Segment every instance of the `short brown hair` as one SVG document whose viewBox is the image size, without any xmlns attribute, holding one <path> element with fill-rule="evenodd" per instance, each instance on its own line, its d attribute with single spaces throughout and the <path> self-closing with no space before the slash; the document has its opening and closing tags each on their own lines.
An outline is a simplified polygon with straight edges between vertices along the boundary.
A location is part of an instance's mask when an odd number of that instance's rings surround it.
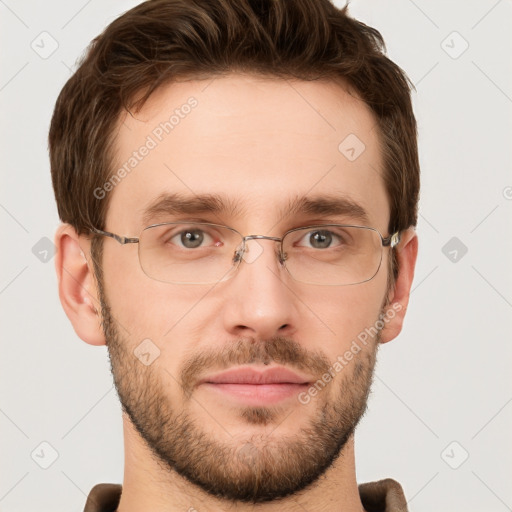
<svg viewBox="0 0 512 512">
<path fill-rule="evenodd" d="M 64 86 L 57 100 L 50 128 L 49 140 L 52 180 L 60 218 L 74 227 L 79 234 L 89 233 L 91 227 L 104 228 L 109 196 L 100 200 L 92 192 L 110 179 L 114 171 L 112 167 L 116 125 L 122 110 L 137 111 L 158 87 L 183 77 L 206 78 L 238 71 L 301 80 L 330 79 L 348 84 L 371 109 L 376 117 L 383 149 L 384 163 L 383 177 L 390 205 L 389 233 L 416 225 L 419 190 L 419 168 L 416 125 L 410 95 L 412 85 L 403 71 L 385 55 L 385 46 L 380 32 L 348 16 L 347 7 L 339 9 L 328 0 L 149 0 L 130 10 L 110 24 L 101 35 L 94 39 L 75 73 Z"/>
</svg>

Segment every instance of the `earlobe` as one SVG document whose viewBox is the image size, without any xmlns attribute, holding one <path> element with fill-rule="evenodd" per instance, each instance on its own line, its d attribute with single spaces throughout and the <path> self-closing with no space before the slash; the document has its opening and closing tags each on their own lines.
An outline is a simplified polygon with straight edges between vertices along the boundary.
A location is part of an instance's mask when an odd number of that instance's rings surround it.
<svg viewBox="0 0 512 512">
<path fill-rule="evenodd" d="M 399 273 L 393 287 L 390 291 L 388 298 L 387 315 L 388 320 L 384 328 L 381 333 L 381 343 L 385 343 L 392 340 L 401 332 L 409 300 L 410 293 L 413 280 L 418 248 L 418 239 L 415 231 L 412 227 L 402 232 L 401 241 L 393 250 L 395 250 L 399 266 Z"/>
<path fill-rule="evenodd" d="M 100 308 L 93 271 L 80 245 L 83 240 L 70 224 L 62 224 L 57 230 L 55 237 L 55 243 L 57 250 L 55 265 L 58 279 L 59 297 L 65 312 L 71 322 L 76 333 L 82 340 L 92 345 L 105 345 L 105 339 L 101 323 Z"/>
</svg>

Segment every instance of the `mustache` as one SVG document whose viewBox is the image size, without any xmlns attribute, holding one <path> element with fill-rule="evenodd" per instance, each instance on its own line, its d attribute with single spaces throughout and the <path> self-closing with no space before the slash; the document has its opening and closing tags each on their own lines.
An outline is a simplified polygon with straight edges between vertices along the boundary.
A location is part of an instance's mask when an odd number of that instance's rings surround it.
<svg viewBox="0 0 512 512">
<path fill-rule="evenodd" d="M 189 397 L 202 374 L 208 369 L 222 370 L 233 366 L 260 363 L 268 366 L 271 362 L 305 371 L 314 375 L 321 376 L 329 370 L 331 364 L 327 357 L 318 350 L 312 351 L 307 350 L 293 339 L 277 336 L 266 340 L 257 340 L 253 338 L 242 338 L 231 344 L 227 345 L 219 350 L 205 349 L 199 354 L 192 356 L 185 360 L 180 375 L 180 385 L 185 395 Z"/>
</svg>

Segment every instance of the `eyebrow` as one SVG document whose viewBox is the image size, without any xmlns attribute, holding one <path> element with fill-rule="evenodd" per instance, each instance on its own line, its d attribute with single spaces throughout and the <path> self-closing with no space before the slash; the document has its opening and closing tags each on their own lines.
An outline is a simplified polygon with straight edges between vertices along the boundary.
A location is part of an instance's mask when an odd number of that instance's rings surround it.
<svg viewBox="0 0 512 512">
<path fill-rule="evenodd" d="M 369 223 L 369 215 L 362 206 L 351 199 L 342 196 L 322 195 L 324 196 L 307 197 L 303 196 L 290 200 L 287 207 L 281 211 L 281 215 L 296 215 L 300 214 L 326 216 L 339 216 L 348 217 L 354 220 L 360 221 L 364 223 Z"/>
<path fill-rule="evenodd" d="M 143 222 L 145 226 L 158 216 L 168 215 L 199 214 L 204 213 L 229 215 L 231 217 L 243 217 L 247 212 L 247 208 L 242 206 L 239 201 L 216 194 L 187 195 L 176 193 L 165 193 L 158 197 L 143 210 Z M 349 198 L 337 195 L 321 195 L 312 197 L 298 196 L 290 199 L 285 206 L 280 209 L 278 214 L 281 219 L 291 215 L 342 216 L 368 224 L 369 220 L 368 214 L 362 206 Z"/>
<path fill-rule="evenodd" d="M 224 213 L 228 213 L 232 216 L 241 216 L 244 212 L 238 203 L 228 198 L 224 198 L 216 194 L 186 195 L 175 193 L 170 194 L 163 194 L 151 203 L 143 212 L 143 221 L 145 225 L 151 221 L 156 217 L 163 215 L 175 215 L 207 213 L 219 214 Z"/>
</svg>

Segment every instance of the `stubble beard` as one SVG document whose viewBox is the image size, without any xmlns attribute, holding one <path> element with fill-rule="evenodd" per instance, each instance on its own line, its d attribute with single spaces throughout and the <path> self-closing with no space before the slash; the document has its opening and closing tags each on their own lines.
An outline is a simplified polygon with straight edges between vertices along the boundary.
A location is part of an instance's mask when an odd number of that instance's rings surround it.
<svg viewBox="0 0 512 512">
<path fill-rule="evenodd" d="M 165 370 L 156 364 L 144 366 L 128 347 L 128 340 L 121 338 L 101 283 L 98 283 L 103 327 L 107 343 L 113 377 L 123 410 L 158 462 L 172 473 L 176 473 L 208 494 L 230 502 L 263 503 L 290 496 L 314 484 L 338 459 L 366 410 L 375 364 L 380 333 L 329 383 L 339 388 L 331 392 L 332 400 L 323 402 L 318 399 L 317 411 L 291 436 L 279 436 L 279 422 L 286 420 L 287 410 L 280 407 L 241 407 L 237 410 L 240 421 L 251 427 L 272 425 L 271 434 L 252 434 L 244 438 L 229 438 L 223 441 L 216 439 L 200 419 L 194 417 L 189 407 L 194 397 L 192 385 L 194 375 L 212 365 L 211 355 L 200 354 L 182 367 L 180 383 L 184 406 L 179 411 L 174 408 L 165 390 L 170 386 L 163 379 Z M 254 362 L 268 363 L 274 361 L 285 366 L 300 367 L 315 365 L 318 370 L 329 362 L 318 353 L 306 353 L 297 342 L 287 338 L 276 337 L 257 343 L 241 340 L 213 358 L 224 365 Z M 326 387 L 315 399 L 328 391 Z"/>
</svg>

